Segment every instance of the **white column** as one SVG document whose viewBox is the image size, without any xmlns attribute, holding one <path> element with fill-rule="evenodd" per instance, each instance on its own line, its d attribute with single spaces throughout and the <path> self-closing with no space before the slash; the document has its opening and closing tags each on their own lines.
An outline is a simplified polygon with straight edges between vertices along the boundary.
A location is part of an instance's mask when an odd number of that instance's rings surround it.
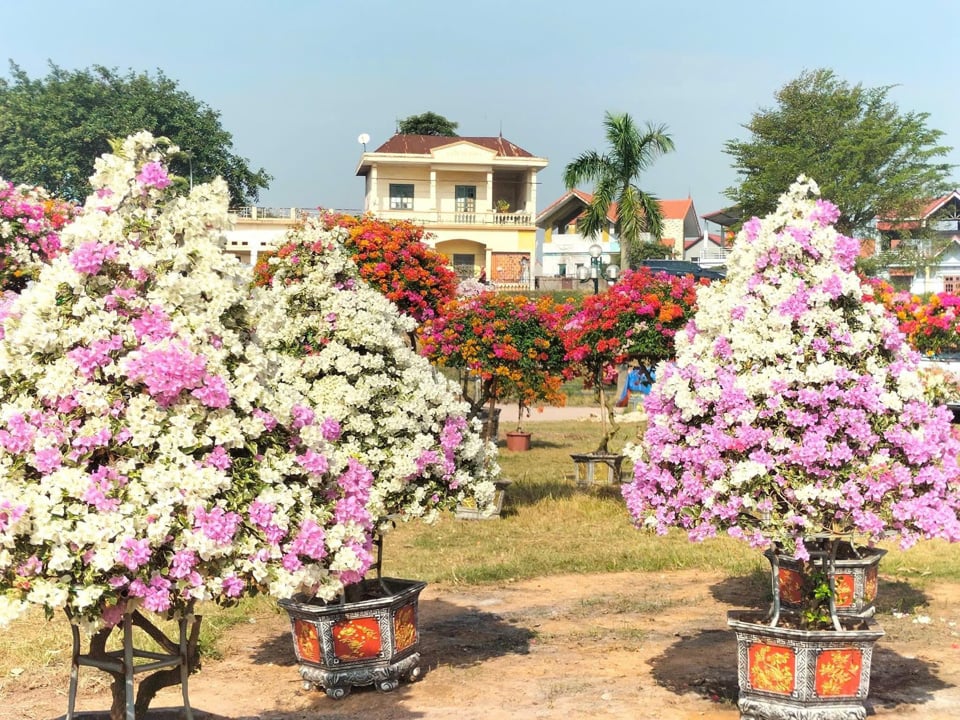
<svg viewBox="0 0 960 720">
<path fill-rule="evenodd" d="M 430 173 L 430 209 L 436 212 L 439 210 L 437 203 L 436 188 L 437 178 L 435 169 L 431 168 Z"/>
<path fill-rule="evenodd" d="M 528 171 L 527 176 L 528 180 L 527 185 L 527 195 L 528 201 L 525 210 L 531 213 L 533 222 L 535 222 L 535 217 L 537 205 L 537 193 L 536 172 L 532 171 Z"/>
<path fill-rule="evenodd" d="M 367 200 L 367 205 L 365 209 L 367 211 L 375 212 L 378 208 L 378 174 L 376 165 L 371 167 L 370 174 L 370 196 Z"/>
<path fill-rule="evenodd" d="M 487 172 L 486 177 L 486 190 L 488 210 L 493 211 L 494 209 L 493 186 L 493 173 L 492 170 Z"/>
</svg>

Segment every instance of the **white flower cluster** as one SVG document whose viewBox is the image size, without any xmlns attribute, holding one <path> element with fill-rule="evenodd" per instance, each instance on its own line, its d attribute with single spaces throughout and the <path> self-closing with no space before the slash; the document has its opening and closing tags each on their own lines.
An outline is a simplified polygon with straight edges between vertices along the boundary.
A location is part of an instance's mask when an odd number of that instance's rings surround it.
<svg viewBox="0 0 960 720">
<path fill-rule="evenodd" d="M 259 289 L 256 297 L 257 343 L 269 351 L 271 366 L 279 367 L 277 378 L 288 403 L 309 405 L 338 422 L 341 432 L 338 443 L 347 453 L 361 461 L 375 476 L 369 507 L 378 521 L 385 522 L 388 517 L 434 519 L 438 510 L 468 499 L 483 508 L 492 502 L 498 467 L 495 460 L 495 445 L 482 442 L 479 421 L 467 422 L 468 405 L 460 399 L 458 388 L 408 345 L 407 338 L 413 327 L 413 320 L 400 314 L 392 302 L 360 279 L 356 267 L 341 244 L 343 229 L 326 230 L 318 220 L 308 220 L 302 228 L 292 230 L 283 238 L 279 255 L 270 259 L 274 276 L 271 285 Z"/>
</svg>

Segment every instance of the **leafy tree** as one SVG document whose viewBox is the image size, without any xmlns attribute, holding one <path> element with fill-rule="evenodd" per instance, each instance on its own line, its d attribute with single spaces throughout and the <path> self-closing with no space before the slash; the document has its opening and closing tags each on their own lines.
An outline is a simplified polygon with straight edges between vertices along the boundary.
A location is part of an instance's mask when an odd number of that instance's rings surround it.
<svg viewBox="0 0 960 720">
<path fill-rule="evenodd" d="M 439 136 L 457 137 L 456 130 L 459 124 L 449 120 L 443 116 L 433 112 L 428 111 L 422 114 L 410 116 L 399 121 L 398 132 L 402 134 L 428 135 Z"/>
<path fill-rule="evenodd" d="M 232 153 L 232 135 L 221 127 L 219 113 L 178 88 L 177 83 L 158 71 L 156 76 L 130 71 L 124 75 L 100 65 L 77 71 L 64 70 L 51 62 L 47 77 L 33 80 L 17 64 L 10 62 L 10 79 L 0 78 L 0 175 L 16 183 L 42 185 L 54 195 L 78 202 L 90 193 L 89 177 L 93 172 L 95 158 L 111 151 L 110 139 L 124 137 L 144 129 L 156 136 L 166 136 L 184 152 L 170 160 L 170 171 L 200 184 L 221 175 L 228 184 L 232 205 L 256 203 L 260 189 L 268 187 L 271 176 L 262 169 L 251 170 L 246 159 Z"/>
<path fill-rule="evenodd" d="M 946 191 L 950 165 L 935 161 L 952 149 L 938 144 L 944 132 L 926 127 L 927 113 L 902 112 L 887 98 L 892 85 L 875 88 L 848 85 L 827 68 L 805 72 L 776 92 L 777 107 L 760 109 L 744 127 L 753 136 L 747 141 L 730 140 L 725 143 L 725 152 L 733 157 L 741 184 L 724 192 L 744 210 L 744 217 L 763 216 L 774 210 L 780 196 L 802 173 L 817 182 L 823 196 L 831 198 L 842 211 L 835 228 L 846 236 L 866 229 L 875 217 L 915 217 L 921 203 Z"/>
<path fill-rule="evenodd" d="M 596 182 L 593 198 L 578 226 L 584 235 L 595 236 L 606 227 L 608 211 L 612 202 L 617 202 L 614 228 L 622 246 L 621 265 L 626 266 L 637 258 L 639 247 L 646 239 L 643 234 L 649 233 L 656 242 L 662 237 L 663 222 L 659 204 L 655 196 L 642 190 L 635 184 L 641 173 L 647 169 L 657 157 L 673 150 L 674 144 L 664 125 L 655 126 L 648 123 L 643 131 L 637 128 L 630 115 L 606 112 L 604 122 L 610 148 L 608 154 L 601 155 L 592 150 L 583 153 L 566 166 L 563 179 L 568 190 L 584 182 Z"/>
<path fill-rule="evenodd" d="M 672 257 L 671 249 L 659 242 L 655 241 L 643 241 L 634 247 L 631 253 L 631 260 L 635 262 L 641 262 L 647 260 L 664 259 L 668 259 Z"/>
</svg>

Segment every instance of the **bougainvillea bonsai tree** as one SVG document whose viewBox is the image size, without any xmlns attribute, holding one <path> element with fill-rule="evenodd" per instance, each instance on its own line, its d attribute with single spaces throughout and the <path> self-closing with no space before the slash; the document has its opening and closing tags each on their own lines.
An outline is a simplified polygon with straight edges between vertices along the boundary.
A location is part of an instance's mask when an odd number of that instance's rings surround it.
<svg viewBox="0 0 960 720">
<path fill-rule="evenodd" d="M 347 229 L 326 218 L 312 218 L 286 234 L 276 255 L 268 260 L 269 283 L 258 288 L 255 298 L 258 321 L 256 340 L 278 368 L 277 380 L 289 402 L 323 409 L 328 422 L 336 422 L 338 447 L 363 463 L 375 476 L 367 506 L 379 525 L 389 517 L 434 519 L 438 511 L 469 499 L 483 509 L 492 499 L 498 471 L 495 448 L 482 442 L 478 422 L 468 423 L 469 405 L 460 399 L 457 385 L 443 377 L 426 359 L 415 352 L 403 339 L 418 325 L 413 315 L 403 312 L 379 290 L 360 279 L 354 254 L 352 263 Z"/>
<path fill-rule="evenodd" d="M 39 187 L 17 186 L 0 179 L 0 290 L 18 292 L 24 288 L 28 282 L 38 277 L 41 265 L 50 261 L 61 252 L 59 232 L 76 214 L 77 208 L 70 203 L 51 198 L 45 190 Z"/>
<path fill-rule="evenodd" d="M 696 282 L 691 275 L 681 278 L 643 268 L 636 271 L 625 271 L 619 282 L 603 294 L 587 296 L 578 312 L 573 313 L 560 331 L 567 359 L 566 378 L 582 377 L 585 387 L 594 389 L 601 414 L 602 438 L 596 453 L 605 454 L 618 429 L 611 406 L 613 400 L 605 395 L 605 386 L 616 381 L 620 366 L 625 363 L 642 364 L 648 368 L 674 355 L 674 337 L 692 315 L 696 306 L 698 288 L 710 283 L 705 279 Z"/>
<path fill-rule="evenodd" d="M 61 231 L 62 250 L 4 311 L 0 344 L 0 626 L 35 606 L 65 613 L 92 634 L 90 655 L 104 656 L 109 628 L 126 615 L 157 637 L 161 633 L 140 610 L 183 616 L 199 601 L 229 602 L 256 591 L 286 598 L 303 591 L 329 600 L 363 577 L 371 565 L 373 540 L 379 520 L 374 475 L 345 436 L 338 411 L 346 397 L 314 398 L 291 392 L 291 369 L 273 347 L 258 343 L 248 270 L 222 251 L 222 232 L 228 225 L 228 190 L 221 180 L 193 187 L 188 197 L 177 196 L 166 168 L 164 142 L 140 132 L 97 161 L 92 193 L 81 214 Z M 443 464 L 443 471 L 430 470 L 452 491 L 471 480 L 460 472 L 456 431 L 454 419 L 449 428 L 424 427 L 442 441 L 412 460 L 411 478 L 428 465 Z M 179 681 L 178 673 L 159 671 L 141 681 L 137 701 L 139 719 L 159 688 Z M 123 717 L 125 691 L 122 672 L 114 674 L 112 717 Z M 355 378 L 382 375 L 384 359 L 370 353 Z M 390 428 L 377 424 L 369 429 L 389 449 Z M 360 281 L 344 273 L 337 282 L 347 287 Z M 196 667 L 196 647 L 190 646 L 190 667 Z M 337 323 L 334 307 L 326 321 Z"/>
<path fill-rule="evenodd" d="M 488 403 L 491 418 L 497 401 L 516 399 L 518 403 L 518 431 L 522 430 L 523 411 L 536 401 L 557 404 L 565 401 L 561 389 L 563 381 L 564 353 L 559 331 L 569 311 L 569 306 L 555 303 L 549 296 L 533 299 L 520 295 L 508 295 L 486 292 L 476 295 L 459 298 L 445 305 L 439 317 L 425 323 L 418 331 L 421 353 L 438 365 L 466 369 L 480 379 L 481 389 L 474 403 L 474 412 Z"/>
<path fill-rule="evenodd" d="M 951 435 L 948 410 L 927 404 L 918 366 L 919 356 L 906 344 L 895 319 L 879 303 L 863 300 L 870 292 L 853 271 L 859 243 L 836 232 L 837 207 L 819 197 L 815 183 L 800 177 L 771 216 L 746 222 L 729 257 L 727 281 L 700 290 L 696 316 L 676 338 L 676 360 L 659 366 L 657 382 L 645 404 L 650 424 L 642 443 L 628 450 L 635 463 L 635 478 L 623 491 L 636 524 L 662 533 L 677 526 L 699 541 L 722 532 L 762 549 L 772 544 L 802 561 L 842 539 L 870 542 L 896 536 L 905 548 L 921 538 L 960 540 L 957 440 Z"/>
</svg>

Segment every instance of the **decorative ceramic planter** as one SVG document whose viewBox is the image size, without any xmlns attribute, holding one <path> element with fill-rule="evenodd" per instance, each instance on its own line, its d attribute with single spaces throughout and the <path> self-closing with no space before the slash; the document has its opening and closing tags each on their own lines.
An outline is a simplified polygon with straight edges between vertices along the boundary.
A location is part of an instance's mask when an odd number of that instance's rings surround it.
<svg viewBox="0 0 960 720">
<path fill-rule="evenodd" d="M 764 624 L 759 614 L 734 611 L 728 613 L 728 625 L 736 632 L 738 653 L 739 708 L 742 720 L 865 720 L 866 712 L 863 703 L 868 694 L 873 645 L 885 633 L 871 620 L 848 620 L 843 630 L 807 631 Z M 845 629 L 854 625 L 862 629 Z"/>
<path fill-rule="evenodd" d="M 625 456 L 620 454 L 610 453 L 588 453 L 586 454 L 571 454 L 575 467 L 575 481 L 578 486 L 590 486 L 596 484 L 619 484 L 621 480 L 621 466 Z"/>
<path fill-rule="evenodd" d="M 874 603 L 878 587 L 878 564 L 887 551 L 879 548 L 862 547 L 855 551 L 861 557 L 840 556 L 835 561 L 835 603 L 837 614 L 841 616 L 872 616 L 875 611 Z M 774 588 L 778 593 L 780 606 L 787 610 L 798 610 L 802 605 L 805 585 L 807 585 L 811 565 L 787 555 L 768 550 L 764 554 L 771 563 L 772 570 L 776 575 L 776 584 Z M 847 542 L 846 549 L 852 547 Z"/>
<path fill-rule="evenodd" d="M 516 452 L 524 452 L 530 450 L 531 440 L 531 433 L 518 431 L 506 432 L 506 448 L 511 451 Z"/>
<path fill-rule="evenodd" d="M 420 674 L 418 615 L 418 598 L 426 583 L 417 581 L 388 578 L 361 581 L 362 600 L 354 602 L 317 602 L 298 597 L 278 601 L 290 617 L 295 650 L 305 688 L 324 689 L 328 696 L 335 699 L 346 697 L 353 686 L 373 685 L 385 692 L 397 688 L 400 679 L 415 681 Z"/>
</svg>

